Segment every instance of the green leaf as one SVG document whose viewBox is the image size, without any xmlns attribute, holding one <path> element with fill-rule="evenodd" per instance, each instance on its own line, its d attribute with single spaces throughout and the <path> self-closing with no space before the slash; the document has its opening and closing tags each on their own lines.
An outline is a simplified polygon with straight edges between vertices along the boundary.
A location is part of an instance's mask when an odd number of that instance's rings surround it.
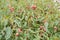
<svg viewBox="0 0 60 40">
<path fill-rule="evenodd" d="M 2 35 L 0 35 L 0 40 L 2 37 Z"/>
<path fill-rule="evenodd" d="M 46 28 L 47 33 L 48 31 L 48 22 L 45 22 L 44 25 Z"/>
<path fill-rule="evenodd" d="M 7 40 L 11 37 L 12 31 L 10 27 L 7 27 L 5 31 L 6 31 L 6 35 L 5 36 L 6 40 Z"/>
</svg>

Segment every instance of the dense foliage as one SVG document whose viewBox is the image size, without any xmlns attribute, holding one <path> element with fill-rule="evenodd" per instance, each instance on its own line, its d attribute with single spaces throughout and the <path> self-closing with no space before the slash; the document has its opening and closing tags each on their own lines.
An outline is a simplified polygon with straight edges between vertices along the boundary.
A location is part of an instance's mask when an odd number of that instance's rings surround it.
<svg viewBox="0 0 60 40">
<path fill-rule="evenodd" d="M 59 6 L 60 4 L 57 2 L 52 1 L 54 0 L 0 0 L 0 40 L 60 40 L 60 13 L 59 8 L 60 10 Z"/>
</svg>

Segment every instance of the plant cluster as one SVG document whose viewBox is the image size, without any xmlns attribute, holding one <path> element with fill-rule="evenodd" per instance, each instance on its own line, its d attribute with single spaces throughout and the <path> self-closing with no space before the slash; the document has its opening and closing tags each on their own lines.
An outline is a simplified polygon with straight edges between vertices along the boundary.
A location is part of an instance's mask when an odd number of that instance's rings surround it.
<svg viewBox="0 0 60 40">
<path fill-rule="evenodd" d="M 60 5 L 58 2 L 53 2 L 53 0 L 0 0 L 0 40 L 60 40 L 60 11 L 57 9 L 60 9 L 58 6 Z"/>
</svg>

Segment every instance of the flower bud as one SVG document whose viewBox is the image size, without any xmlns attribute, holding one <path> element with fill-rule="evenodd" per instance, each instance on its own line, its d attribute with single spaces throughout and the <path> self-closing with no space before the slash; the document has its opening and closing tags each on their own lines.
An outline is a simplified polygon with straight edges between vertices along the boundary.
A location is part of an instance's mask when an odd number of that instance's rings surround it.
<svg viewBox="0 0 60 40">
<path fill-rule="evenodd" d="M 16 33 L 16 36 L 19 36 L 19 33 Z"/>
</svg>

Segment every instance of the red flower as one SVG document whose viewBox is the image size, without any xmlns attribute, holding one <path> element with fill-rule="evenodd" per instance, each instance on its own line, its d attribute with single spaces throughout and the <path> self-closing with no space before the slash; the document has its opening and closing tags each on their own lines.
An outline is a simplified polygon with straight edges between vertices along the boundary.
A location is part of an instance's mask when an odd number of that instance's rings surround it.
<svg viewBox="0 0 60 40">
<path fill-rule="evenodd" d="M 45 26 L 40 26 L 40 30 L 42 30 L 44 27 Z"/>
<path fill-rule="evenodd" d="M 23 31 L 19 28 L 18 27 L 18 32 L 22 32 Z"/>
<path fill-rule="evenodd" d="M 16 33 L 16 36 L 19 36 L 19 33 Z"/>
<path fill-rule="evenodd" d="M 36 5 L 32 5 L 31 8 L 34 10 L 37 8 Z"/>
<path fill-rule="evenodd" d="M 43 31 L 46 32 L 46 28 L 43 28 Z"/>
<path fill-rule="evenodd" d="M 10 10 L 12 13 L 14 11 L 14 7 L 11 7 Z"/>
</svg>

